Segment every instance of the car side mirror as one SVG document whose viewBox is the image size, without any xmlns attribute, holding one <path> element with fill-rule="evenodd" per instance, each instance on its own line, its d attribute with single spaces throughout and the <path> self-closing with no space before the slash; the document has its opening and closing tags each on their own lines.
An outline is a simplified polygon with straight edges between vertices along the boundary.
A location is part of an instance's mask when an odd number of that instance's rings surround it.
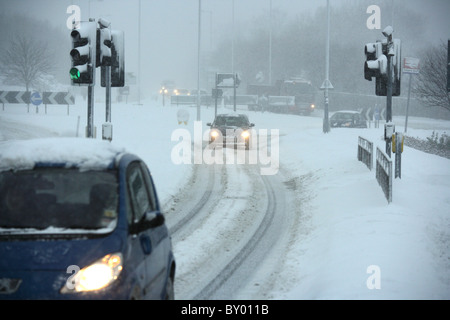
<svg viewBox="0 0 450 320">
<path fill-rule="evenodd" d="M 149 211 L 144 214 L 144 215 L 139 221 L 134 223 L 131 227 L 130 229 L 130 233 L 135 234 L 136 234 L 148 229 L 153 228 L 160 226 L 164 224 L 165 220 L 164 216 L 158 211 Z"/>
<path fill-rule="evenodd" d="M 158 211 L 148 211 L 150 212 L 146 212 L 143 221 L 144 225 L 148 228 L 154 228 L 162 225 L 163 223 L 164 225 L 165 220 L 164 216 Z"/>
<path fill-rule="evenodd" d="M 212 124 L 210 123 L 205 124 L 208 126 L 212 126 Z"/>
<path fill-rule="evenodd" d="M 250 127 L 254 127 L 256 125 L 254 123 L 250 123 Z"/>
</svg>

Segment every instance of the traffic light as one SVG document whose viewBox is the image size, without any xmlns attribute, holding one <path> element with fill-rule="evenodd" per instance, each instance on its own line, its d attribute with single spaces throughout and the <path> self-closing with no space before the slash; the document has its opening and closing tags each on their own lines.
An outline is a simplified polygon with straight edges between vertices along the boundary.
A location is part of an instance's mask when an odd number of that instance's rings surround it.
<svg viewBox="0 0 450 320">
<path fill-rule="evenodd" d="M 387 62 L 387 58 L 383 53 L 382 44 L 380 41 L 375 43 L 369 43 L 365 45 L 365 49 L 366 60 L 364 66 L 364 76 L 366 80 L 371 81 L 373 77 L 377 78 L 381 76 L 382 74 L 386 74 Z"/>
<path fill-rule="evenodd" d="M 388 54 L 391 58 L 392 74 L 392 96 L 400 96 L 401 68 L 401 41 L 394 38 L 392 48 L 388 48 L 387 40 L 379 41 L 375 43 L 369 43 L 365 45 L 365 50 L 366 60 L 364 66 L 364 79 L 371 81 L 374 76 L 376 79 L 375 92 L 377 96 L 387 96 L 388 64 Z"/>
<path fill-rule="evenodd" d="M 95 85 L 96 53 L 96 26 L 95 22 L 88 21 L 90 22 L 80 22 L 79 27 L 72 30 L 70 34 L 72 39 L 72 48 L 69 55 L 72 57 L 72 66 L 70 70 L 70 77 L 73 86 L 74 84 L 83 85 Z"/>
<path fill-rule="evenodd" d="M 111 50 L 112 43 L 111 40 L 111 30 L 108 28 L 100 28 L 98 29 L 97 30 L 97 46 L 96 65 L 97 67 L 102 66 L 110 66 L 111 64 L 111 55 L 112 57 Z"/>
<path fill-rule="evenodd" d="M 125 59 L 124 46 L 124 31 L 112 30 L 111 33 L 111 87 L 124 87 L 125 83 L 125 67 L 124 63 Z M 106 72 L 106 68 L 102 65 L 101 70 L 101 86 L 106 88 L 106 81 L 105 76 Z"/>
<path fill-rule="evenodd" d="M 401 92 L 401 78 L 402 70 L 401 49 L 401 40 L 397 39 L 393 39 L 394 48 L 393 65 L 393 80 L 392 95 L 395 96 L 400 96 Z"/>
</svg>

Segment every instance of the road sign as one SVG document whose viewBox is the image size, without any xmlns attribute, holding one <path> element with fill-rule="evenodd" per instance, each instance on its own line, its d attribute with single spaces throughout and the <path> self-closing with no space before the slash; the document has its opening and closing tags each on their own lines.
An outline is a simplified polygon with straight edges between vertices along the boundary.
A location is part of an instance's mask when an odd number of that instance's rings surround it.
<svg viewBox="0 0 450 320">
<path fill-rule="evenodd" d="M 217 73 L 216 76 L 216 88 L 235 88 L 235 74 L 231 73 Z"/>
<path fill-rule="evenodd" d="M 334 88 L 330 81 L 326 79 L 322 84 L 320 88 L 321 90 L 330 89 L 334 89 Z"/>
<path fill-rule="evenodd" d="M 5 103 L 29 104 L 30 102 L 30 92 L 22 91 L 0 91 L 0 103 L 6 104 Z"/>
<path fill-rule="evenodd" d="M 38 106 L 43 102 L 41 101 L 43 101 L 41 96 L 39 92 L 33 92 L 31 95 L 30 100 L 33 105 Z"/>
<path fill-rule="evenodd" d="M 419 72 L 420 66 L 420 59 L 416 58 L 409 57 L 405 57 L 403 60 L 403 73 L 416 74 L 420 73 Z"/>
<path fill-rule="evenodd" d="M 53 104 L 68 105 L 72 105 L 75 103 L 75 99 L 73 95 L 71 93 L 65 92 L 44 92 L 43 95 L 43 99 L 42 99 L 44 104 Z"/>
</svg>

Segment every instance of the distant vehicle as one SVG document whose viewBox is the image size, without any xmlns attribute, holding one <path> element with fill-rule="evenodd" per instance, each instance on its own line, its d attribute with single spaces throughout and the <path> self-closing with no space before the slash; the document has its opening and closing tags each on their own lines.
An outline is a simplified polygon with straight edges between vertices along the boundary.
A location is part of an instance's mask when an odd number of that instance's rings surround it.
<svg viewBox="0 0 450 320">
<path fill-rule="evenodd" d="M 367 128 L 367 123 L 365 119 L 361 113 L 357 111 L 353 111 L 349 110 L 350 111 L 339 111 L 335 113 L 331 116 L 329 120 L 331 128 L 332 127 L 338 127 L 359 128 Z"/>
<path fill-rule="evenodd" d="M 164 96 L 170 96 L 174 94 L 175 94 L 174 91 L 176 89 L 175 82 L 170 80 L 166 80 L 161 83 L 161 87 L 159 93 Z"/>
<path fill-rule="evenodd" d="M 202 89 L 200 89 L 200 95 L 203 96 L 208 95 L 208 92 L 206 90 Z M 196 96 L 198 91 L 197 89 L 193 89 L 191 90 L 190 91 L 190 95 L 194 95 Z"/>
<path fill-rule="evenodd" d="M 171 242 L 152 177 L 145 163 L 137 156 L 112 147 L 109 142 L 88 139 L 70 138 L 52 138 L 0 143 L 0 299 L 174 299 L 175 260 L 173 255 Z"/>
<path fill-rule="evenodd" d="M 173 90 L 173 94 L 178 95 L 189 95 L 191 94 L 189 90 L 188 89 L 176 88 Z"/>
<path fill-rule="evenodd" d="M 261 103 L 258 105 L 249 106 L 249 109 L 254 110 L 261 110 L 279 113 L 283 113 L 303 115 L 310 115 L 315 109 L 315 91 L 310 81 L 298 78 L 293 78 L 286 80 L 278 80 L 275 85 L 253 85 L 251 84 L 247 86 L 247 95 L 257 95 Z"/>
<path fill-rule="evenodd" d="M 218 143 L 224 146 L 234 146 L 234 148 L 241 146 L 248 150 L 250 147 L 251 131 L 250 129 L 255 125 L 249 122 L 247 115 L 243 114 L 218 114 L 215 118 L 213 123 L 207 123 L 207 125 L 211 127 L 210 134 L 210 144 Z"/>
</svg>

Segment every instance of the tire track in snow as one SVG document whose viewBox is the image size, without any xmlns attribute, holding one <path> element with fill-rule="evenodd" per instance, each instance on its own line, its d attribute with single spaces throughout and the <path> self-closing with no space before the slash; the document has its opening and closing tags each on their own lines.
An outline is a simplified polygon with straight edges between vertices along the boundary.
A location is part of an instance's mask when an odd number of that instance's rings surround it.
<svg viewBox="0 0 450 320">
<path fill-rule="evenodd" d="M 195 167 L 191 178 L 184 189 L 173 199 L 171 207 L 167 216 L 172 234 L 177 262 L 177 277 L 175 282 L 176 296 L 181 299 L 231 299 L 252 277 L 257 265 L 262 264 L 270 252 L 275 251 L 274 247 L 280 248 L 280 253 L 276 253 L 276 261 L 283 255 L 285 242 L 279 240 L 288 229 L 285 216 L 289 216 L 285 201 L 287 189 L 282 177 L 260 176 L 259 166 L 253 165 L 204 165 Z M 265 284 L 264 289 L 270 288 L 266 281 L 254 280 Z M 275 243 L 284 242 L 281 246 Z"/>
</svg>

